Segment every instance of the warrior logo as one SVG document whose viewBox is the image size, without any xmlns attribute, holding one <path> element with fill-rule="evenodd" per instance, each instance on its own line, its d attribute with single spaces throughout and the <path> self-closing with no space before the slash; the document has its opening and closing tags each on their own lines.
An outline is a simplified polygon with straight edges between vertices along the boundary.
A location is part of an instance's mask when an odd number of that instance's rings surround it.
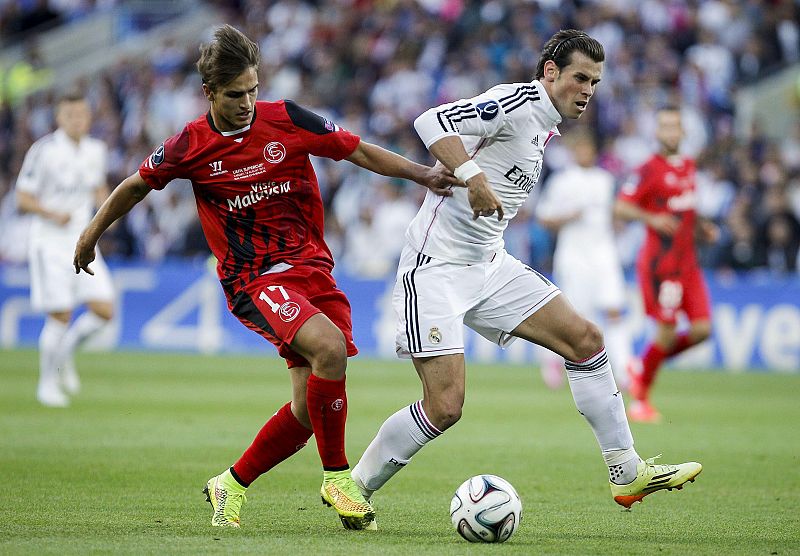
<svg viewBox="0 0 800 556">
<path fill-rule="evenodd" d="M 337 398 L 334 402 L 331 403 L 331 409 L 338 412 L 339 411 L 343 409 L 344 403 L 342 399 L 341 398 Z"/>
</svg>

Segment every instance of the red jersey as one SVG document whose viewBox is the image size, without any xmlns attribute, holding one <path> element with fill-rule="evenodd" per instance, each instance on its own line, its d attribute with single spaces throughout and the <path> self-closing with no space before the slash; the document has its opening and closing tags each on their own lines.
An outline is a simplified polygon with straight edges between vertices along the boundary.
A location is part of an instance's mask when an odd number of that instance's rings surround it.
<svg viewBox="0 0 800 556">
<path fill-rule="evenodd" d="M 225 132 L 217 130 L 209 113 L 191 122 L 179 133 L 166 140 L 140 165 L 139 174 L 152 189 L 163 189 L 172 179 L 183 178 L 191 181 L 202 227 L 210 248 L 218 261 L 217 270 L 220 279 L 228 292 L 237 290 L 278 263 L 314 265 L 330 272 L 333 267 L 333 258 L 324 240 L 323 206 L 315 173 L 308 155 L 341 160 L 354 152 L 361 138 L 288 100 L 276 102 L 256 102 L 255 113 L 251 124 L 240 130 Z"/>
<path fill-rule="evenodd" d="M 637 267 L 661 277 L 680 274 L 686 270 L 696 268 L 698 264 L 694 241 L 696 214 L 695 162 L 691 159 L 684 157 L 667 158 L 657 153 L 638 170 L 639 181 L 626 184 L 618 195 L 620 199 L 631 203 L 650 213 L 670 213 L 680 220 L 679 228 L 673 236 L 665 236 L 648 227 L 646 240 L 639 254 Z"/>
</svg>

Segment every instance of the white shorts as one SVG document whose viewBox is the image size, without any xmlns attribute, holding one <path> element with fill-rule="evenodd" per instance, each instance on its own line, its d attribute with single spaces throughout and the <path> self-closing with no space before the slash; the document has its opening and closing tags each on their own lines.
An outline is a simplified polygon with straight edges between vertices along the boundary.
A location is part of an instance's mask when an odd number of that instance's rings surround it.
<svg viewBox="0 0 800 556">
<path fill-rule="evenodd" d="M 31 280 L 31 304 L 35 310 L 49 313 L 71 310 L 88 301 L 112 301 L 114 296 L 113 286 L 110 273 L 98 249 L 96 253 L 97 257 L 89 266 L 95 272 L 94 276 L 84 273 L 76 274 L 73 264 L 73 251 L 64 245 L 43 243 L 33 243 L 29 253 L 29 268 Z"/>
<path fill-rule="evenodd" d="M 399 357 L 427 357 L 460 353 L 464 352 L 464 324 L 498 345 L 505 346 L 516 339 L 509 334 L 527 318 L 560 293 L 559 289 L 547 279 L 503 250 L 497 253 L 490 262 L 468 265 L 437 260 L 406 246 L 402 253 L 393 294 L 393 306 L 397 315 L 396 351 Z"/>
<path fill-rule="evenodd" d="M 624 277 L 621 266 L 615 256 L 601 260 L 596 257 L 593 261 L 574 259 L 567 264 L 555 264 L 554 271 L 554 278 L 577 312 L 588 318 L 596 318 L 598 311 L 621 310 L 626 306 Z"/>
</svg>

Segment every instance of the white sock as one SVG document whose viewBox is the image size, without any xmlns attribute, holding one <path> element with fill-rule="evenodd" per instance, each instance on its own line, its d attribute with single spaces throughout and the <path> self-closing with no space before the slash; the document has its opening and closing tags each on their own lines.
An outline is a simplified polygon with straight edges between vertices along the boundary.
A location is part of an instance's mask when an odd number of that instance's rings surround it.
<svg viewBox="0 0 800 556">
<path fill-rule="evenodd" d="M 353 478 L 369 497 L 378 490 L 401 469 L 410 462 L 411 458 L 426 444 L 440 435 L 441 431 L 435 428 L 425 414 L 421 400 L 396 412 L 385 421 L 351 473 Z"/>
<path fill-rule="evenodd" d="M 629 380 L 627 372 L 627 367 L 633 356 L 631 335 L 627 323 L 624 318 L 620 317 L 613 318 L 607 318 L 603 332 L 605 338 L 606 348 L 612 367 L 614 371 L 614 375 L 617 385 L 624 389 L 627 388 Z"/>
<path fill-rule="evenodd" d="M 618 484 L 627 484 L 633 481 L 637 476 L 638 464 L 640 460 L 638 456 L 631 459 L 627 450 L 623 450 L 616 452 L 604 452 L 604 457 L 606 460 L 609 470 L 609 478 L 611 482 Z M 617 456 L 616 461 L 624 459 L 624 463 L 608 463 L 615 460 L 614 456 Z"/>
<path fill-rule="evenodd" d="M 68 329 L 69 325 L 49 316 L 48 315 L 39 337 L 40 385 L 54 386 L 58 384 L 59 362 L 59 355 L 61 351 L 64 337 Z"/>
<path fill-rule="evenodd" d="M 102 329 L 109 321 L 99 316 L 91 311 L 86 311 L 75 320 L 69 328 L 64 338 L 63 347 L 64 345 L 64 356 L 71 357 L 79 346 L 93 335 Z"/>
<path fill-rule="evenodd" d="M 622 396 L 616 385 L 605 348 L 597 354 L 580 362 L 566 362 L 567 376 L 575 403 L 580 413 L 584 416 L 594 432 L 609 470 L 610 478 L 620 484 L 628 483 L 636 478 L 636 465 L 640 459 L 633 447 L 633 439 L 626 416 Z"/>
</svg>

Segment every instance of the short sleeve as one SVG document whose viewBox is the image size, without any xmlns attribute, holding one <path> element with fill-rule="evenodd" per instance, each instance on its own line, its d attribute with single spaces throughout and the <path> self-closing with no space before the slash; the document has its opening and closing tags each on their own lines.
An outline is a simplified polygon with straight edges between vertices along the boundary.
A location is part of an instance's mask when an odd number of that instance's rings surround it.
<svg viewBox="0 0 800 556">
<path fill-rule="evenodd" d="M 147 185 L 156 190 L 161 190 L 173 179 L 185 177 L 184 172 L 184 160 L 189 149 L 189 132 L 185 127 L 181 132 L 169 138 L 158 147 L 143 161 L 139 168 L 140 175 Z"/>
<path fill-rule="evenodd" d="M 310 154 L 335 160 L 341 160 L 349 156 L 354 152 L 360 141 L 360 137 L 344 129 L 327 119 L 301 106 L 290 100 L 285 100 L 284 105 L 287 113 L 301 141 Z"/>
<path fill-rule="evenodd" d="M 478 96 L 441 105 L 425 112 L 415 120 L 414 127 L 427 148 L 443 137 L 459 135 L 485 137 L 495 137 L 516 115 L 524 117 L 526 111 L 517 109 L 538 94 L 532 84 L 516 86 L 507 84 L 494 87 Z"/>
<path fill-rule="evenodd" d="M 40 141 L 33 144 L 26 154 L 19 174 L 16 183 L 17 190 L 36 195 L 41 191 L 43 178 L 43 170 L 45 166 L 43 163 L 43 157 L 45 157 L 45 146 L 44 142 Z"/>
</svg>

